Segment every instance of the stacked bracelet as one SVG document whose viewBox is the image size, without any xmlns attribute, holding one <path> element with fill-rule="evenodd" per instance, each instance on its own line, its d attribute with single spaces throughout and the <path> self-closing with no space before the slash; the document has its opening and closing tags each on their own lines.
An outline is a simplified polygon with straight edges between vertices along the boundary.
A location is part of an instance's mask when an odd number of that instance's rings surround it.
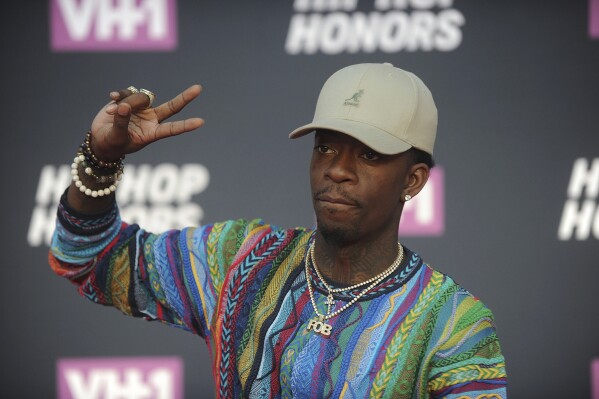
<svg viewBox="0 0 599 399">
<path fill-rule="evenodd" d="M 88 196 L 95 197 L 102 197 L 110 194 L 115 191 L 122 178 L 123 172 L 123 156 L 116 161 L 110 162 L 99 160 L 92 151 L 91 146 L 91 132 L 88 132 L 85 140 L 81 145 L 79 150 L 71 165 L 71 169 L 72 179 L 81 192 Z M 93 189 L 86 186 L 81 179 L 79 172 L 79 166 L 83 167 L 85 174 L 95 179 L 96 183 L 111 183 L 108 187 Z"/>
<path fill-rule="evenodd" d="M 121 169 L 109 178 L 113 179 L 112 182 L 108 187 L 96 189 L 92 189 L 84 185 L 79 175 L 79 167 L 81 163 L 85 162 L 85 157 L 82 153 L 78 153 L 73 162 L 71 168 L 72 179 L 81 192 L 88 196 L 95 197 L 102 197 L 110 194 L 115 191 L 121 180 L 123 174 Z M 85 174 L 91 175 L 91 173 L 87 173 Z"/>
<path fill-rule="evenodd" d="M 93 152 L 91 148 L 91 131 L 87 131 L 86 137 L 84 141 L 80 147 L 80 151 L 85 157 L 86 163 L 92 167 L 105 170 L 110 170 L 115 169 L 122 168 L 124 157 L 119 158 L 118 161 L 110 162 L 99 160 Z"/>
</svg>

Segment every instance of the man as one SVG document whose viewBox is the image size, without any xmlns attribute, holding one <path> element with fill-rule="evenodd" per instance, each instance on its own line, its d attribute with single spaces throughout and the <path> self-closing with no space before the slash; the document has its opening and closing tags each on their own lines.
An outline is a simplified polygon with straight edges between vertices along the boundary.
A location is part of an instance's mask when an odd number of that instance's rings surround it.
<svg viewBox="0 0 599 399">
<path fill-rule="evenodd" d="M 72 165 L 74 181 L 61 201 L 50 259 L 53 270 L 79 285 L 79 292 L 95 302 L 115 306 L 126 314 L 164 322 L 203 336 L 211 347 L 217 396 L 221 398 L 325 398 L 506 398 L 506 369 L 489 309 L 448 277 L 428 267 L 418 255 L 397 242 L 397 231 L 404 203 L 419 193 L 429 176 L 437 124 L 437 112 L 431 93 L 418 76 L 387 64 L 361 64 L 344 68 L 331 76 L 320 93 L 313 122 L 291 132 L 292 139 L 315 131 L 315 144 L 310 168 L 311 186 L 318 229 L 281 229 L 257 220 L 238 220 L 154 235 L 120 221 L 113 194 L 122 173 L 122 157 L 159 139 L 199 128 L 203 120 L 196 118 L 167 123 L 162 121 L 180 111 L 201 92 L 199 86 L 192 86 L 170 101 L 152 109 L 153 93 L 131 88 L 111 93 L 112 100 L 93 120 L 91 131 Z"/>
</svg>

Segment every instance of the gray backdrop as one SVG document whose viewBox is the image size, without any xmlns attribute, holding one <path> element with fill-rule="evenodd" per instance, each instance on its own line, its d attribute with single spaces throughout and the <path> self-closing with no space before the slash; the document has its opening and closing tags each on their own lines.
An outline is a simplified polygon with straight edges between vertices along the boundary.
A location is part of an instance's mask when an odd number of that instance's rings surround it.
<svg viewBox="0 0 599 399">
<path fill-rule="evenodd" d="M 307 168 L 312 140 L 288 141 L 287 132 L 311 119 L 317 94 L 325 78 L 344 65 L 361 62 L 389 62 L 420 75 L 433 92 L 440 114 L 436 159 L 445 171 L 445 233 L 439 237 L 402 237 L 402 241 L 478 296 L 494 311 L 507 366 L 511 398 L 590 398 L 590 362 L 599 355 L 599 314 L 597 304 L 599 215 L 597 195 L 590 186 L 599 183 L 599 164 L 583 195 L 567 195 L 574 161 L 599 159 L 599 38 L 590 37 L 590 1 L 455 0 L 450 7 L 462 14 L 461 42 L 450 51 L 423 48 L 329 53 L 289 54 L 284 47 L 294 9 L 292 1 L 177 1 L 178 45 L 173 51 L 53 52 L 50 43 L 49 1 L 29 1 L 2 5 L 2 137 L 3 211 L 1 287 L 2 320 L 1 393 L 3 397 L 42 398 L 55 396 L 55 362 L 60 357 L 174 355 L 184 358 L 186 397 L 213 397 L 208 351 L 200 338 L 174 329 L 122 316 L 119 312 L 94 305 L 78 297 L 71 284 L 53 275 L 46 263 L 48 246 L 27 241 L 43 166 L 68 164 L 98 108 L 107 100 L 108 91 L 132 84 L 154 90 L 163 101 L 195 81 L 205 86 L 204 94 L 183 114 L 204 116 L 207 124 L 201 130 L 153 146 L 126 159 L 129 164 L 200 163 L 210 171 L 210 185 L 191 200 L 204 210 L 203 223 L 238 217 L 260 217 L 283 226 L 312 225 Z M 595 222 L 590 233 L 559 239 L 558 228 L 566 203 L 594 208 L 578 223 Z M 373 1 L 361 0 L 354 11 L 373 12 Z M 441 1 L 430 12 L 440 13 L 445 2 Z M 307 11 L 327 17 L 329 11 Z"/>
</svg>

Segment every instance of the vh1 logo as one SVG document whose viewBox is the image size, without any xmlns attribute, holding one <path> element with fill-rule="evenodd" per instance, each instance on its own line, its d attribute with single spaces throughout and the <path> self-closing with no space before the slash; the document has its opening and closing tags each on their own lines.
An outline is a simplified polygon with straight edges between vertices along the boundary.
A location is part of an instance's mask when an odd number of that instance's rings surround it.
<svg viewBox="0 0 599 399">
<path fill-rule="evenodd" d="M 594 39 L 599 39 L 599 0 L 589 0 L 589 36 Z"/>
<path fill-rule="evenodd" d="M 176 13 L 176 0 L 50 0 L 51 47 L 55 51 L 166 51 L 173 50 L 177 44 Z"/>
<path fill-rule="evenodd" d="M 57 364 L 57 399 L 183 399 L 183 365 L 181 359 L 174 357 L 152 358 L 99 358 L 77 359 L 60 359 Z"/>
<path fill-rule="evenodd" d="M 444 198 L 444 170 L 439 166 L 435 166 L 430 172 L 429 180 L 420 193 L 405 204 L 400 223 L 399 230 L 399 236 L 441 236 L 444 232 L 445 225 Z"/>
</svg>

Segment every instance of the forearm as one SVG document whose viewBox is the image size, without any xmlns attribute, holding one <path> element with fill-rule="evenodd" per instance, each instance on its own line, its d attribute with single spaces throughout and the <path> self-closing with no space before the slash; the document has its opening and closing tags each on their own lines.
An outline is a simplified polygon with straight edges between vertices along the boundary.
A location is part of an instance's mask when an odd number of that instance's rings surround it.
<svg viewBox="0 0 599 399">
<path fill-rule="evenodd" d="M 82 295 L 95 302 L 114 306 L 125 313 L 168 323 L 197 332 L 198 328 L 191 312 L 186 293 L 181 253 L 188 253 L 180 244 L 180 232 L 174 231 L 158 236 L 145 232 L 137 226 L 121 222 L 115 200 L 115 191 L 123 172 L 123 155 L 133 153 L 158 140 L 194 130 L 203 124 L 203 120 L 195 118 L 171 122 L 164 121 L 180 111 L 200 93 L 200 86 L 194 85 L 166 103 L 152 108 L 153 93 L 146 91 L 142 93 L 133 87 L 110 93 L 111 101 L 101 108 L 91 124 L 91 128 L 71 164 L 72 182 L 61 200 L 58 211 L 58 221 L 53 238 L 49 259 L 52 269 L 75 284 Z M 174 254 L 172 258 L 161 256 L 154 260 L 154 244 L 156 240 L 165 247 L 159 250 Z M 163 281 L 172 282 L 165 287 Z"/>
<path fill-rule="evenodd" d="M 115 201 L 115 197 L 114 192 L 108 195 L 94 198 L 86 195 L 72 182 L 67 191 L 67 201 L 73 210 L 86 215 L 95 215 L 103 213 L 112 207 Z M 94 187 L 93 183 L 89 183 L 89 187 L 98 189 L 103 187 Z"/>
<path fill-rule="evenodd" d="M 65 193 L 58 208 L 58 223 L 52 242 L 49 260 L 53 271 L 76 285 L 81 295 L 97 303 L 114 307 L 126 314 L 151 320 L 156 320 L 198 333 L 198 327 L 192 315 L 184 287 L 181 259 L 179 242 L 181 233 L 174 230 L 159 236 L 145 232 L 136 225 L 129 225 L 122 222 L 115 205 L 105 211 L 94 216 L 89 216 L 79 213 L 67 203 Z M 173 257 L 153 256 L 157 252 L 173 254 Z M 165 287 L 178 287 L 173 291 L 164 291 Z"/>
</svg>

